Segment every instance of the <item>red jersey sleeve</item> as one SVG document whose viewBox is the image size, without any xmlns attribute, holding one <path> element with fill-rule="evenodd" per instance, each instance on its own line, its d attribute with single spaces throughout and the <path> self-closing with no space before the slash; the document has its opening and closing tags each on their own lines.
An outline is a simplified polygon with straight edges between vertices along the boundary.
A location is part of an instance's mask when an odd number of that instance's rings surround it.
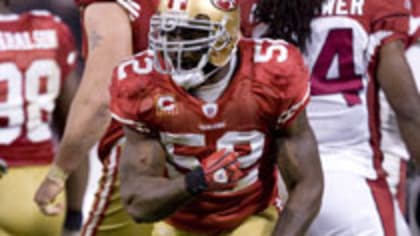
<svg viewBox="0 0 420 236">
<path fill-rule="evenodd" d="M 410 32 L 414 33 L 412 34 L 414 40 L 419 40 L 420 38 L 420 1 L 416 0 L 411 0 L 411 9 L 412 17 L 410 23 Z"/>
<path fill-rule="evenodd" d="M 305 107 L 309 100 L 310 91 L 309 80 L 309 72 L 301 53 L 297 48 L 283 41 L 262 40 L 260 47 L 256 47 L 257 51 L 255 60 L 257 61 L 257 80 L 263 83 L 270 88 L 273 97 L 275 97 L 275 104 L 273 104 L 278 128 L 284 128 L 292 122 Z"/>
<path fill-rule="evenodd" d="M 112 81 L 110 89 L 111 99 L 110 107 L 113 118 L 120 123 L 142 133 L 152 133 L 152 123 L 155 112 L 154 111 L 154 101 L 153 96 L 149 96 L 152 89 L 150 77 L 146 74 L 138 74 L 133 67 L 138 68 L 138 65 L 143 64 L 139 61 L 143 58 L 123 62 L 114 69 Z"/>
<path fill-rule="evenodd" d="M 77 63 L 77 49 L 75 45 L 75 41 L 73 35 L 68 26 L 63 23 L 59 18 L 56 18 L 57 23 L 57 31 L 59 43 L 59 49 L 58 62 L 62 71 L 62 79 L 66 79 L 69 74 L 73 71 Z"/>
<path fill-rule="evenodd" d="M 369 4 L 369 10 L 371 13 L 371 34 L 375 36 L 378 42 L 382 45 L 395 40 L 401 40 L 406 43 L 408 42 L 409 20 L 410 22 L 409 11 L 404 6 L 404 4 L 399 4 L 395 3 L 395 0 L 378 0 L 374 1 L 370 1 L 366 4 Z"/>
</svg>

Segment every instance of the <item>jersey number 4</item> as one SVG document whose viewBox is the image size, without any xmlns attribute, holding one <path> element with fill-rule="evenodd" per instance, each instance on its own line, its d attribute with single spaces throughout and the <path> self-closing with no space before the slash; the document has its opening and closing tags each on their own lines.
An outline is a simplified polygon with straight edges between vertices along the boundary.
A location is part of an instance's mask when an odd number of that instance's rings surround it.
<svg viewBox="0 0 420 236">
<path fill-rule="evenodd" d="M 312 95 L 328 95 L 338 93 L 343 94 L 345 100 L 349 106 L 360 104 L 361 100 L 358 93 L 363 89 L 362 78 L 361 74 L 356 73 L 354 52 L 353 47 L 353 29 L 334 29 L 329 31 L 324 44 L 320 52 L 318 57 L 313 66 L 311 82 Z M 338 77 L 328 77 L 329 71 L 338 69 Z"/>
<path fill-rule="evenodd" d="M 51 132 L 48 126 L 49 117 L 54 108 L 54 100 L 58 95 L 60 87 L 60 69 L 55 61 L 51 60 L 37 60 L 32 62 L 27 69 L 21 70 L 14 62 L 0 63 L 0 144 L 7 145 L 17 140 L 22 134 L 26 134 L 26 138 L 33 142 L 37 142 L 44 141 L 51 138 Z"/>
</svg>

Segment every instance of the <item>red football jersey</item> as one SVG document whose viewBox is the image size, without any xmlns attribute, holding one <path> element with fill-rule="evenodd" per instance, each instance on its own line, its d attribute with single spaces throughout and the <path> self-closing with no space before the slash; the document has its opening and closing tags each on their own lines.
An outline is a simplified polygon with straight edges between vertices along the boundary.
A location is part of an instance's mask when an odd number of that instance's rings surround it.
<svg viewBox="0 0 420 236">
<path fill-rule="evenodd" d="M 148 36 L 150 19 L 157 9 L 159 2 L 158 0 L 83 0 L 76 0 L 76 3 L 83 7 L 95 2 L 115 2 L 121 5 L 130 14 L 133 33 L 134 51 L 139 52 L 146 49 L 148 46 Z M 255 3 L 259 0 L 239 0 L 238 2 L 241 8 L 241 29 L 244 35 L 248 37 L 251 37 L 256 24 L 254 20 L 253 13 L 256 6 Z M 103 159 L 110 153 L 110 150 L 115 141 L 123 135 L 120 125 L 113 120 L 105 135 L 101 140 L 98 149 L 100 158 Z M 88 53 L 87 43 L 84 39 L 84 54 Z"/>
<path fill-rule="evenodd" d="M 45 11 L 33 11 L 19 15 L 0 16 L 0 142 L 0 157 L 4 159 L 12 166 L 40 164 L 49 163 L 53 157 L 53 149 L 52 132 L 50 128 L 51 117 L 55 106 L 55 100 L 58 96 L 65 79 L 73 68 L 76 60 L 76 51 L 72 35 L 68 27 L 56 17 Z"/>
<path fill-rule="evenodd" d="M 146 51 L 136 56 L 133 60 L 125 61 L 115 70 L 111 90 L 111 109 L 114 119 L 140 132 L 157 135 L 167 152 L 167 174 L 170 179 L 179 176 L 200 165 L 201 160 L 215 151 L 224 148 L 241 153 L 238 159 L 246 175 L 233 191 L 204 193 L 169 217 L 168 222 L 181 229 L 200 232 L 219 232 L 235 228 L 249 216 L 264 209 L 274 201 L 277 196 L 277 169 L 275 155 L 275 130 L 286 127 L 305 106 L 309 97 L 309 76 L 299 50 L 283 41 L 275 41 L 263 39 L 258 41 L 250 40 L 240 40 L 237 67 L 229 85 L 219 99 L 213 103 L 207 103 L 191 95 L 173 83 L 169 76 L 160 74 L 154 70 L 151 64 L 152 52 Z"/>
</svg>

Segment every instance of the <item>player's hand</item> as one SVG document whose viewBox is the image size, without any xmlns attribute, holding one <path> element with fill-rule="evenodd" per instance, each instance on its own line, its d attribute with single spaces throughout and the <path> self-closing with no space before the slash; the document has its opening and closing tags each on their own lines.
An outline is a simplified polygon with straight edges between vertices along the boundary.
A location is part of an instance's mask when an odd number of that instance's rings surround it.
<svg viewBox="0 0 420 236">
<path fill-rule="evenodd" d="M 60 214 L 64 209 L 64 205 L 61 203 L 56 203 L 55 201 L 58 195 L 63 191 L 65 182 L 69 174 L 64 173 L 59 167 L 53 165 L 50 170 L 47 176 L 41 184 L 39 188 L 38 188 L 34 197 L 34 200 L 42 212 L 44 214 L 48 216 L 52 216 Z"/>
<path fill-rule="evenodd" d="M 46 178 L 41 184 L 36 193 L 34 199 L 36 203 L 42 212 L 44 214 L 48 216 L 52 216 L 60 214 L 64 209 L 64 205 L 61 203 L 56 203 L 55 201 L 57 196 L 63 191 L 64 187 L 56 182 Z"/>
<path fill-rule="evenodd" d="M 207 187 L 206 191 L 220 191 L 233 189 L 237 184 L 237 183 L 244 175 L 243 171 L 240 168 L 240 164 L 237 159 L 239 154 L 236 152 L 230 152 L 223 148 L 222 150 L 215 152 L 207 157 L 202 161 L 201 165 L 203 169 L 206 181 Z"/>
<path fill-rule="evenodd" d="M 7 173 L 8 167 L 6 161 L 1 158 L 0 159 L 0 178 Z"/>
</svg>

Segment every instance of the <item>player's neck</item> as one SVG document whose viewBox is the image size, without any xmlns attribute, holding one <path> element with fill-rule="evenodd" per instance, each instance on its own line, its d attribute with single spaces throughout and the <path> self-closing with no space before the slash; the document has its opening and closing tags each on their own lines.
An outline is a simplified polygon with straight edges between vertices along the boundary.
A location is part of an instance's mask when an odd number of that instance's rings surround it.
<svg viewBox="0 0 420 236">
<path fill-rule="evenodd" d="M 215 74 L 206 80 L 206 82 L 199 86 L 205 86 L 212 85 L 217 83 L 225 77 L 229 70 L 229 64 L 228 64 L 219 69 L 218 70 Z"/>
<path fill-rule="evenodd" d="M 212 76 L 208 79 L 207 78 L 206 82 L 201 85 L 202 86 L 208 86 L 214 84 L 216 84 L 227 76 L 231 69 L 231 63 L 237 63 L 235 59 L 234 62 L 231 61 L 229 62 L 221 68 Z M 236 65 L 233 66 L 236 67 Z"/>
<path fill-rule="evenodd" d="M 212 80 L 201 85 L 194 89 L 189 91 L 191 95 L 199 98 L 207 102 L 214 102 L 222 95 L 224 91 L 228 86 L 233 76 L 236 66 L 236 56 L 233 56 L 231 61 L 225 66 L 219 69 L 214 77 L 211 77 Z"/>
</svg>

